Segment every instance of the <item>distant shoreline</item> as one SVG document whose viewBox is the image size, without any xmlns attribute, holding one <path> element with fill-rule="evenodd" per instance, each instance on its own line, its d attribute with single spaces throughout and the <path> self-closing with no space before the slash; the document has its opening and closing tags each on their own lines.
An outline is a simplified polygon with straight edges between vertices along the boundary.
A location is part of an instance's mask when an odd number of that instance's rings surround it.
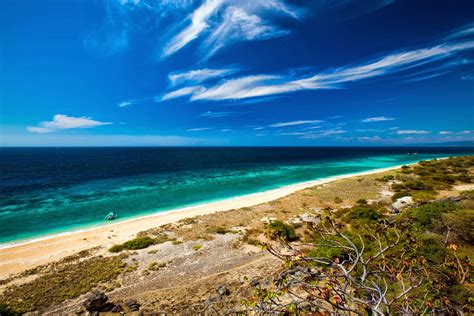
<svg viewBox="0 0 474 316">
<path fill-rule="evenodd" d="M 281 191 L 290 192 L 284 195 L 287 195 L 302 189 L 350 177 L 364 175 L 397 169 L 404 165 L 404 164 L 391 167 L 381 168 L 364 171 L 327 177 L 314 180 L 304 181 L 286 185 L 276 188 L 232 197 L 224 198 L 213 201 L 209 201 L 199 202 L 194 205 L 179 207 L 166 210 L 158 211 L 148 214 L 138 215 L 125 219 L 119 219 L 115 221 L 103 222 L 80 228 L 67 230 L 62 232 L 54 232 L 36 237 L 26 238 L 15 241 L 0 243 L 0 250 L 42 241 L 63 236 L 74 234 L 85 233 L 92 230 L 109 227 L 112 228 L 116 226 L 132 222 L 166 215 L 177 212 L 181 212 L 192 211 L 197 208 L 211 207 L 209 208 L 219 207 L 219 204 L 224 203 L 233 202 L 237 203 L 241 200 L 251 199 L 255 197 L 273 195 Z M 225 209 L 220 211 L 224 211 L 229 209 Z M 446 159 L 444 158 L 436 158 L 439 159 Z"/>
<path fill-rule="evenodd" d="M 107 248 L 114 244 L 122 243 L 134 237 L 138 232 L 178 221 L 185 218 L 248 207 L 273 201 L 298 191 L 319 185 L 328 183 L 338 180 L 359 176 L 374 174 L 398 169 L 403 165 L 391 166 L 393 167 L 382 168 L 336 176 L 298 183 L 270 190 L 187 207 L 175 209 L 129 219 L 120 222 L 103 224 L 99 226 L 42 237 L 22 242 L 6 244 L 0 248 L 0 279 L 12 274 L 20 272 L 40 265 L 59 260 L 65 257 L 90 248 L 100 246 Z"/>
</svg>

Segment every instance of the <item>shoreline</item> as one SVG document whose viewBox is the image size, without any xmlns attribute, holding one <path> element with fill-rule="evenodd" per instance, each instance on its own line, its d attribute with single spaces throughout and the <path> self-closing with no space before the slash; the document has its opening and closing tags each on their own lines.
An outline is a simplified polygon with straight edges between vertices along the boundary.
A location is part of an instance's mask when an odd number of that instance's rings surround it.
<svg viewBox="0 0 474 316">
<path fill-rule="evenodd" d="M 347 178 L 372 174 L 380 173 L 400 168 L 402 164 L 390 167 L 381 168 L 330 177 L 288 185 L 274 189 L 191 206 L 164 211 L 128 219 L 123 221 L 78 230 L 55 234 L 20 242 L 14 242 L 0 246 L 0 279 L 40 265 L 55 261 L 80 251 L 99 246 L 107 248 L 115 244 L 124 242 L 132 238 L 139 232 L 155 227 L 175 222 L 185 218 L 248 207 L 272 201 L 313 186 L 324 184 Z"/>
</svg>

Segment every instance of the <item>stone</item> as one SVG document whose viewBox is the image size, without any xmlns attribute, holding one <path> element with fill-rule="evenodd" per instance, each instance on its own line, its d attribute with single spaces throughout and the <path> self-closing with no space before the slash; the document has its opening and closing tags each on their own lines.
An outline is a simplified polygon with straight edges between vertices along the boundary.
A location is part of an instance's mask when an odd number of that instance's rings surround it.
<svg viewBox="0 0 474 316">
<path fill-rule="evenodd" d="M 252 287 L 256 287 L 260 285 L 260 284 L 259 280 L 255 279 L 254 279 L 250 282 L 250 286 Z"/>
<path fill-rule="evenodd" d="M 299 215 L 299 217 L 302 221 L 307 223 L 318 224 L 320 221 L 320 219 L 312 215 L 306 214 L 303 214 Z"/>
<path fill-rule="evenodd" d="M 219 286 L 216 290 L 216 292 L 221 296 L 228 295 L 230 294 L 230 290 L 227 287 L 223 285 Z"/>
<path fill-rule="evenodd" d="M 139 304 L 137 300 L 131 299 L 130 299 L 126 301 L 125 300 L 124 305 L 131 311 L 139 311 L 141 304 Z"/>
<path fill-rule="evenodd" d="M 303 222 L 299 217 L 294 217 L 289 219 L 289 223 L 293 225 L 295 228 L 300 227 L 302 226 Z"/>
<path fill-rule="evenodd" d="M 397 199 L 391 206 L 391 212 L 394 213 L 398 213 L 405 209 L 406 208 L 414 204 L 414 202 L 411 196 L 407 196 Z"/>
<path fill-rule="evenodd" d="M 272 222 L 276 220 L 276 218 L 274 217 L 265 217 L 261 219 L 262 222 L 266 224 L 270 224 Z"/>
<path fill-rule="evenodd" d="M 83 304 L 84 308 L 89 312 L 103 311 L 106 306 L 107 306 L 108 298 L 104 293 L 96 290 L 89 294 Z"/>
</svg>

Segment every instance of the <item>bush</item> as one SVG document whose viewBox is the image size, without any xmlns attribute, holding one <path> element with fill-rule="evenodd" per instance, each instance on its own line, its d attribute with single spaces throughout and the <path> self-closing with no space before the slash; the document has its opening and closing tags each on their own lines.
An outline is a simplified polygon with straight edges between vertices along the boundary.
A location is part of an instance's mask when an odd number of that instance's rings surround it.
<svg viewBox="0 0 474 316">
<path fill-rule="evenodd" d="M 392 194 L 391 200 L 394 202 L 400 198 L 407 196 L 411 196 L 411 193 L 407 191 L 399 191 L 401 192 L 396 192 L 393 196 Z"/>
<path fill-rule="evenodd" d="M 421 255 L 425 258 L 431 263 L 438 265 L 443 263 L 447 255 L 447 251 L 441 240 L 440 236 L 433 234 L 426 234 L 422 235 L 419 241 L 420 242 L 419 253 Z"/>
<path fill-rule="evenodd" d="M 340 204 L 344 201 L 339 197 L 335 197 L 334 202 L 334 203 L 339 204 Z"/>
<path fill-rule="evenodd" d="M 368 204 L 367 200 L 363 199 L 360 199 L 356 201 L 357 204 L 362 205 L 366 205 Z"/>
<path fill-rule="evenodd" d="M 3 316 L 15 316 L 23 314 L 23 313 L 19 311 L 14 309 L 3 303 L 0 303 L 0 315 Z"/>
<path fill-rule="evenodd" d="M 346 215 L 348 220 L 354 225 L 360 225 L 369 224 L 375 222 L 377 222 L 381 217 L 381 215 L 375 210 L 370 206 L 363 205 L 359 205 L 350 209 L 347 215 Z"/>
<path fill-rule="evenodd" d="M 137 237 L 122 244 L 112 246 L 109 250 L 111 252 L 120 252 L 124 250 L 134 250 L 143 249 L 148 247 L 157 243 L 155 239 L 148 236 L 144 236 L 140 237 Z"/>
<path fill-rule="evenodd" d="M 194 246 L 193 244 L 193 249 L 196 251 L 200 250 L 202 247 L 202 245 L 200 244 L 195 244 Z"/>
<path fill-rule="evenodd" d="M 384 176 L 380 178 L 378 178 L 374 179 L 377 181 L 383 182 L 387 182 L 391 180 L 393 180 L 396 178 L 392 175 L 384 175 Z"/>
<path fill-rule="evenodd" d="M 293 227 L 280 221 L 274 221 L 269 224 L 269 228 L 273 231 L 274 236 L 282 238 L 287 241 L 294 241 L 298 239 L 298 236 L 297 236 Z"/>
<path fill-rule="evenodd" d="M 441 219 L 443 213 L 448 213 L 453 212 L 459 209 L 458 205 L 452 202 L 447 201 L 445 202 L 434 202 L 423 205 L 416 208 L 408 210 L 406 213 L 408 217 L 412 219 L 417 227 L 425 230 L 432 228 L 435 221 Z"/>
<path fill-rule="evenodd" d="M 233 233 L 235 232 L 225 227 L 219 226 L 214 226 L 207 229 L 207 232 L 214 234 L 222 234 Z"/>
</svg>

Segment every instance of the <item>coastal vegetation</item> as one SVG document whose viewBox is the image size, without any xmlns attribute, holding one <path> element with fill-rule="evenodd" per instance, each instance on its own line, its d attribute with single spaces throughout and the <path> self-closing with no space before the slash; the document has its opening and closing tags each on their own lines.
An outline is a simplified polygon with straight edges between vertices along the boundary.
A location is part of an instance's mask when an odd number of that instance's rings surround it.
<svg viewBox="0 0 474 316">
<path fill-rule="evenodd" d="M 166 235 L 161 235 L 157 237 L 151 237 L 146 235 L 144 236 L 139 236 L 126 242 L 121 244 L 114 245 L 108 250 L 113 253 L 117 253 L 126 250 L 135 250 L 147 248 L 150 246 L 166 242 L 167 241 L 174 241 L 174 238 L 170 238 Z"/>
<path fill-rule="evenodd" d="M 286 238 L 274 238 L 265 244 L 269 251 L 284 262 L 283 268 L 267 286 L 257 285 L 246 302 L 247 309 L 260 313 L 304 313 L 308 312 L 331 313 L 366 312 L 372 314 L 416 314 L 435 313 L 460 314 L 472 312 L 472 284 L 473 280 L 472 263 L 474 232 L 474 191 L 465 191 L 456 196 L 446 193 L 455 185 L 470 183 L 473 179 L 474 156 L 422 162 L 414 167 L 405 166 L 393 175 L 387 175 L 377 180 L 385 182 L 392 181 L 391 186 L 397 197 L 412 196 L 417 203 L 396 214 L 391 213 L 387 204 L 362 201 L 351 207 L 337 209 L 327 208 L 319 216 L 321 220 L 317 225 L 308 225 L 298 233 L 306 236 L 305 242 L 291 242 Z"/>
<path fill-rule="evenodd" d="M 194 217 L 141 232 L 134 238 L 111 248 L 87 250 L 50 265 L 41 266 L 4 280 L 0 284 L 3 288 L 0 297 L 0 315 L 13 315 L 30 311 L 48 311 L 67 302 L 76 307 L 68 312 L 75 312 L 87 293 L 98 290 L 119 297 L 122 289 L 127 296 L 140 294 L 140 303 L 151 311 L 194 314 L 204 310 L 212 313 L 341 313 L 380 314 L 469 313 L 473 295 L 472 255 L 474 250 L 474 157 L 459 157 L 449 159 L 429 161 L 383 173 L 349 178 L 303 190 L 274 201 L 246 208 Z M 393 208 L 400 198 L 412 201 L 402 208 Z M 186 273 L 189 283 L 177 280 L 176 275 Z"/>
</svg>

